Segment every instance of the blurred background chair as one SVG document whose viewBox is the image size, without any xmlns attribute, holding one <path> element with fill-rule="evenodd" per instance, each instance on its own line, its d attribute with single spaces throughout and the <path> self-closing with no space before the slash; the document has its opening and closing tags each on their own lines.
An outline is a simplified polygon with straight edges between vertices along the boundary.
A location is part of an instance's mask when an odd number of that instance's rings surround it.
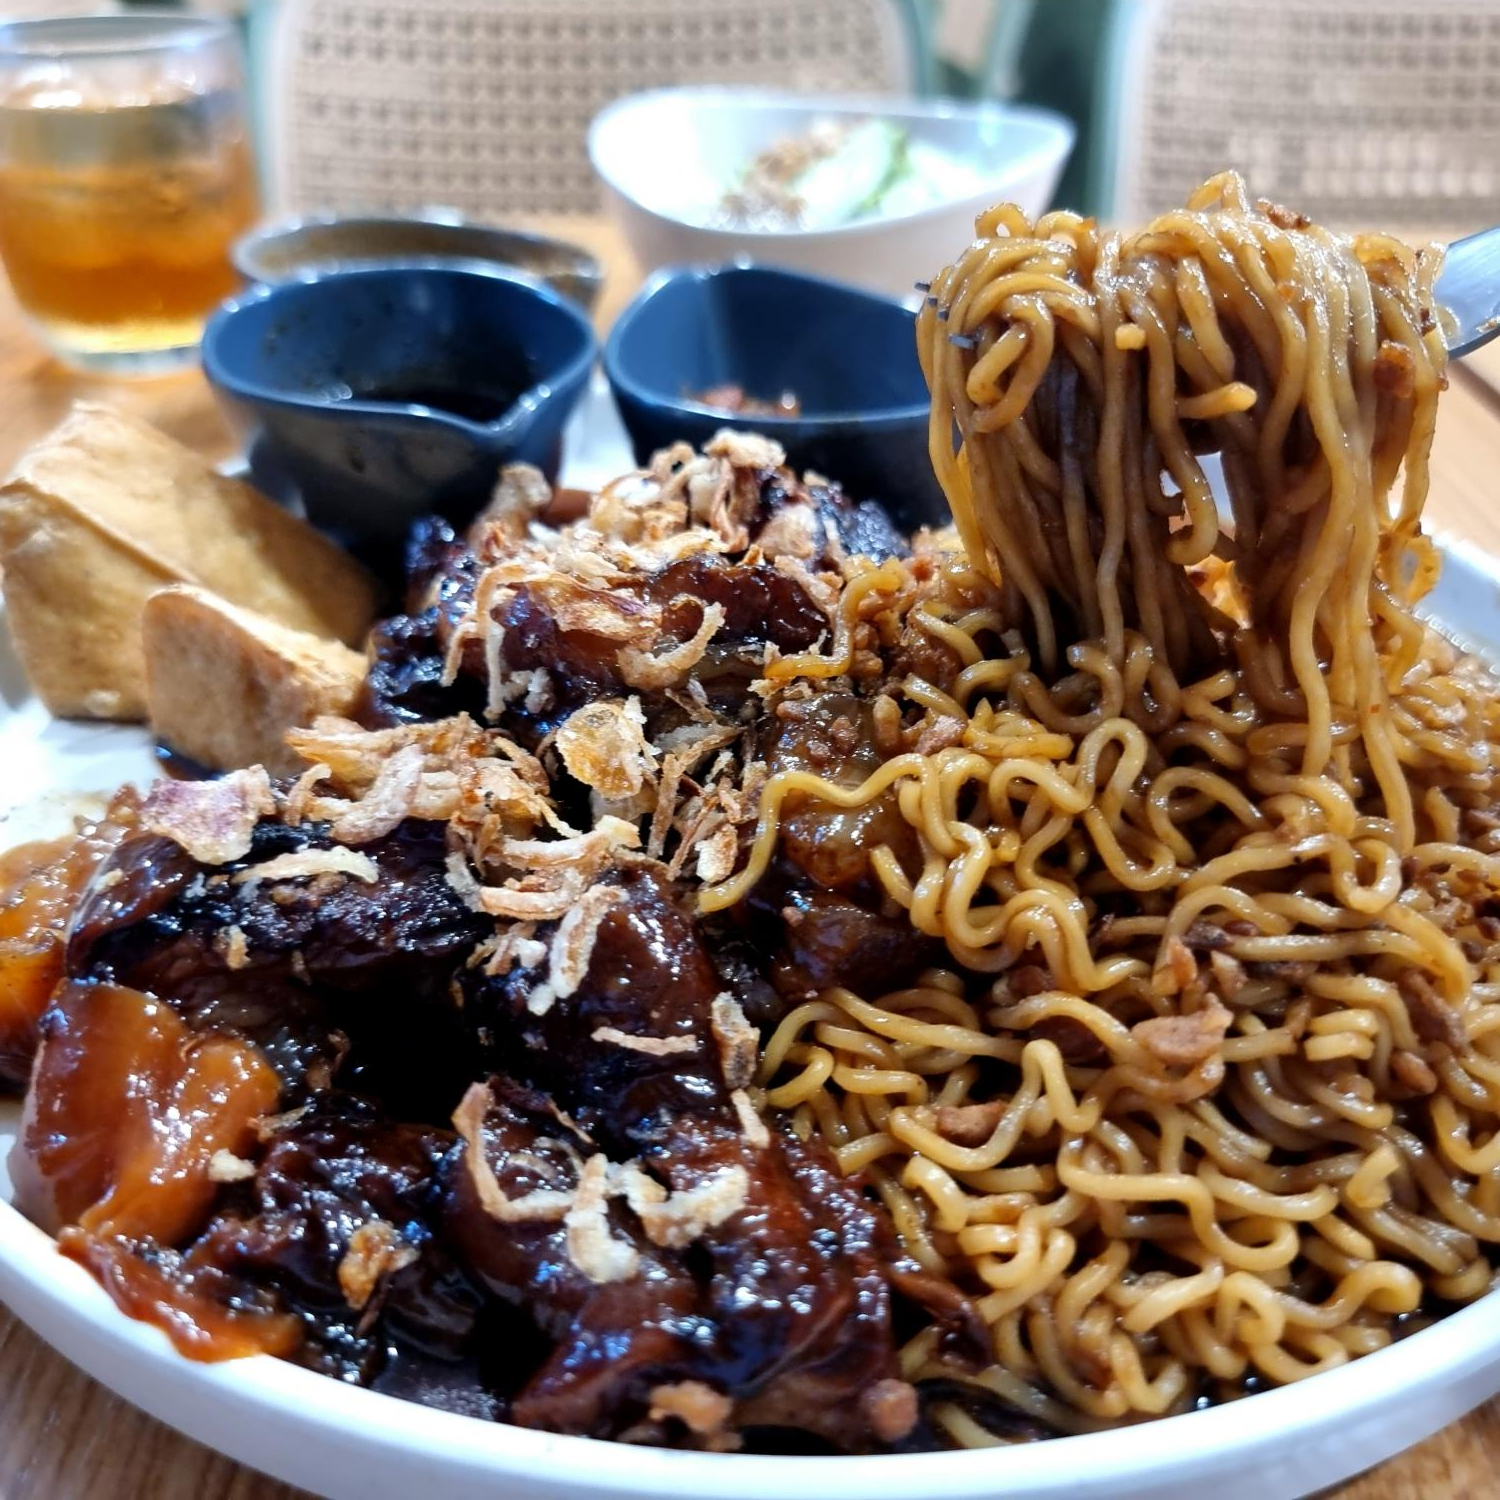
<svg viewBox="0 0 1500 1500">
<path fill-rule="evenodd" d="M 250 21 L 269 205 L 279 210 L 398 208 L 441 202 L 482 218 L 519 213 L 590 212 L 600 207 L 599 189 L 585 152 L 588 121 L 605 103 L 635 90 L 686 82 L 866 93 L 926 92 L 932 79 L 924 0 L 480 0 L 256 0 Z"/>
<path fill-rule="evenodd" d="M 1374 224 L 1454 230 L 1500 222 L 1500 5 L 1482 0 L 1047 0 L 1034 7 L 1013 68 L 1022 98 L 1069 112 L 1080 127 L 1079 144 L 1056 198 L 1119 223 L 1136 223 L 1168 206 L 1211 173 L 1233 163 L 1247 175 L 1253 189 L 1336 225 Z"/>
<path fill-rule="evenodd" d="M 252 34 L 271 200 L 276 207 L 407 207 L 441 200 L 487 218 L 525 212 L 590 211 L 599 205 L 583 139 L 591 114 L 622 92 L 677 82 L 717 82 L 830 91 L 941 92 L 1040 103 L 1071 116 L 1080 138 L 1055 200 L 1124 224 L 1158 211 L 1230 162 L 1246 170 L 1255 189 L 1337 223 L 1455 231 L 1500 221 L 1500 4 L 1493 0 L 394 0 L 253 0 Z M 193 0 L 202 7 L 246 8 L 252 0 Z"/>
</svg>

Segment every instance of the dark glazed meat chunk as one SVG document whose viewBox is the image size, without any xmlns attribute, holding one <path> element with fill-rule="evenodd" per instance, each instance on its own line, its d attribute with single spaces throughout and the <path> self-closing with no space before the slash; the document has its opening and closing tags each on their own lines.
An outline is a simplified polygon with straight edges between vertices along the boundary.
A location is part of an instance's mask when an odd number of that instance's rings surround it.
<svg viewBox="0 0 1500 1500">
<path fill-rule="evenodd" d="M 497 1098 L 481 1087 L 474 1095 L 467 1150 L 448 1164 L 444 1232 L 473 1278 L 493 1297 L 525 1308 L 552 1344 L 551 1352 L 514 1397 L 510 1417 L 519 1424 L 581 1434 L 617 1435 L 646 1413 L 650 1390 L 693 1360 L 693 1346 L 709 1331 L 695 1314 L 698 1286 L 675 1257 L 658 1252 L 615 1204 L 602 1222 L 617 1255 L 634 1261 L 631 1275 L 597 1281 L 577 1264 L 562 1206 L 537 1202 L 576 1192 L 588 1143 L 554 1118 L 547 1119 L 540 1099 L 512 1086 L 500 1086 Z M 491 1183 L 516 1208 L 502 1219 L 484 1203 Z"/>
<path fill-rule="evenodd" d="M 695 926 L 653 868 L 622 871 L 617 902 L 600 921 L 587 971 L 574 992 L 535 1013 L 536 972 L 469 978 L 465 1012 L 501 1067 L 554 1099 L 579 1130 L 573 1153 L 604 1150 L 649 1176 L 668 1203 L 711 1203 L 676 1259 L 643 1242 L 612 1201 L 609 1222 L 621 1226 L 621 1245 L 639 1262 L 638 1281 L 662 1283 L 674 1316 L 636 1346 L 608 1402 L 621 1413 L 640 1406 L 642 1378 L 703 1381 L 733 1400 L 736 1426 L 793 1426 L 856 1452 L 874 1443 L 860 1403 L 871 1386 L 895 1373 L 886 1267 L 902 1264 L 882 1219 L 818 1149 L 771 1134 L 753 1116 L 715 1036 L 714 1003 L 721 982 Z M 609 1283 L 578 1304 L 585 1287 L 574 1272 L 549 1269 L 568 1248 L 562 1229 L 507 1223 L 452 1229 L 484 1263 L 474 1273 L 519 1300 L 557 1306 L 575 1350 L 553 1354 L 549 1371 L 591 1371 L 588 1410 L 558 1404 L 570 1385 L 549 1384 L 546 1408 L 518 1396 L 515 1417 L 582 1431 L 600 1399 L 597 1350 L 627 1344 L 614 1322 L 633 1295 Z M 514 1152 L 533 1162 L 538 1131 L 564 1137 L 564 1128 L 533 1115 L 522 1145 L 501 1146 L 519 1129 L 513 1105 L 487 1115 L 486 1138 L 499 1176 Z M 510 1199 L 544 1186 L 539 1178 L 507 1178 Z M 684 1304 L 683 1264 L 694 1266 L 695 1297 Z M 671 1049 L 639 1050 L 621 1037 L 668 1043 Z M 456 1212 L 481 1207 L 469 1191 Z M 597 1295 L 600 1329 L 591 1327 Z"/>
<path fill-rule="evenodd" d="M 610 553 L 611 578 L 596 589 L 621 614 L 654 609 L 651 648 L 664 650 L 691 638 L 701 624 L 705 606 L 720 605 L 726 617 L 693 675 L 717 702 L 738 708 L 749 680 L 758 675 L 768 644 L 787 655 L 807 650 L 829 629 L 828 619 L 796 575 L 776 565 L 778 557 L 804 568 L 836 571 L 845 557 L 858 554 L 881 558 L 908 550 L 878 502 L 851 503 L 838 487 L 822 481 L 805 486 L 785 470 L 736 471 L 748 487 L 749 510 L 728 554 L 699 549 L 682 556 Z M 389 725 L 466 711 L 478 717 L 489 698 L 483 632 L 467 631 L 458 651 L 454 681 L 443 683 L 449 650 L 489 564 L 534 555 L 519 532 L 502 536 L 473 533 L 471 549 L 440 519 L 419 524 L 408 550 L 407 613 L 380 623 L 371 635 L 371 668 L 360 715 L 368 725 Z M 591 628 L 561 609 L 545 582 L 520 577 L 504 589 L 491 612 L 500 632 L 500 661 L 509 679 L 545 674 L 546 688 L 511 695 L 501 724 L 531 745 L 578 707 L 599 697 L 619 697 L 631 691 L 619 664 L 621 636 Z"/>
<path fill-rule="evenodd" d="M 195 1027 L 233 1030 L 262 1046 L 298 1103 L 308 1089 L 326 1087 L 335 1068 L 347 1086 L 379 1089 L 390 1105 L 442 1122 L 471 1076 L 450 991 L 451 978 L 493 921 L 469 910 L 446 879 L 444 824 L 410 821 L 361 848 L 377 873 L 374 881 L 332 872 L 297 878 L 256 878 L 253 870 L 284 854 L 312 854 L 332 844 L 322 825 L 260 824 L 247 857 L 223 866 L 201 866 L 171 840 L 142 835 L 123 846 L 109 868 L 120 878 L 98 883 L 74 918 L 68 952 L 69 974 L 123 983 L 170 1001 Z"/>
<path fill-rule="evenodd" d="M 480 720 L 485 700 L 483 685 L 470 675 L 444 684 L 445 657 L 441 641 L 438 609 L 433 608 L 416 615 L 398 615 L 376 624 L 368 639 L 369 667 L 358 701 L 357 718 L 369 727 L 386 727 L 400 724 L 436 720 L 462 712 Z"/>
<path fill-rule="evenodd" d="M 654 868 L 640 867 L 620 873 L 620 900 L 600 920 L 588 971 L 579 990 L 537 1015 L 527 1005 L 542 975 L 521 969 L 491 978 L 476 969 L 465 973 L 465 1016 L 497 1069 L 549 1093 L 584 1129 L 623 1155 L 666 1139 L 683 1113 L 727 1115 L 728 1095 L 710 1021 L 711 1006 L 722 985 L 691 920 Z M 660 1053 L 632 1049 L 600 1030 L 643 1039 L 692 1042 L 691 1050 Z"/>
<path fill-rule="evenodd" d="M 649 1162 L 683 1202 L 718 1182 L 740 1187 L 731 1210 L 710 1217 L 690 1249 L 671 1240 L 670 1221 L 636 1221 L 616 1196 L 593 1213 L 590 1241 L 577 1206 L 582 1179 L 622 1171 L 511 1084 L 476 1098 L 467 1151 L 452 1167 L 445 1232 L 473 1276 L 494 1296 L 526 1307 L 557 1344 L 511 1404 L 512 1421 L 553 1430 L 615 1436 L 639 1431 L 657 1389 L 689 1382 L 721 1397 L 726 1425 L 795 1429 L 854 1452 L 876 1444 L 866 1407 L 868 1394 L 895 1372 L 885 1267 L 898 1258 L 875 1211 L 835 1173 L 818 1151 L 778 1139 L 757 1146 L 736 1133 L 694 1122 Z"/>
<path fill-rule="evenodd" d="M 775 862 L 747 899 L 745 916 L 751 932 L 772 955 L 771 979 L 783 996 L 796 1001 L 836 983 L 861 992 L 880 993 L 909 980 L 937 958 L 941 948 L 915 931 L 905 911 L 888 903 L 870 870 L 869 851 L 882 845 L 892 850 L 903 867 L 913 868 L 919 859 L 914 833 L 900 813 L 894 792 L 888 790 L 863 805 L 845 809 L 790 795 L 783 806 L 780 844 Z M 871 703 L 851 694 L 828 691 L 809 699 L 784 702 L 777 708 L 766 754 L 771 770 L 806 769 L 841 787 L 858 787 L 884 760 L 875 746 Z"/>
<path fill-rule="evenodd" d="M 366 1101 L 338 1093 L 325 1095 L 291 1117 L 269 1138 L 253 1178 L 193 1247 L 190 1258 L 272 1292 L 302 1317 L 307 1335 L 298 1359 L 336 1377 L 377 1384 L 393 1357 L 409 1366 L 465 1366 L 473 1379 L 481 1298 L 434 1236 L 438 1174 L 454 1143 L 451 1133 L 392 1122 Z"/>
</svg>

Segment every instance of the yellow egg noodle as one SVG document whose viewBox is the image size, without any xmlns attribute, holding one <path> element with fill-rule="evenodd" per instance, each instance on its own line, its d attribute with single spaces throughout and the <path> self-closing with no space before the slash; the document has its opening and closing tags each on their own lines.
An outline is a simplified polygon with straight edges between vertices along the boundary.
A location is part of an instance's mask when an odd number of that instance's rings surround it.
<svg viewBox="0 0 1500 1500">
<path fill-rule="evenodd" d="M 1420 525 L 1445 349 L 1432 289 L 1440 258 L 1379 235 L 1340 235 L 1249 196 L 1229 173 L 1134 235 L 1061 211 L 1032 222 L 1010 205 L 982 216 L 972 245 L 932 282 L 917 334 L 933 401 L 931 451 L 962 541 L 921 538 L 913 560 L 851 564 L 833 639 L 819 653 L 769 662 L 767 692 L 870 676 L 898 630 L 915 625 L 938 669 L 889 680 L 874 707 L 888 753 L 860 783 L 783 768 L 765 783 L 755 835 L 730 878 L 702 890 L 705 911 L 725 910 L 756 886 L 797 808 L 882 808 L 910 836 L 868 848 L 869 873 L 917 931 L 946 945 L 948 962 L 884 997 L 831 988 L 787 1014 L 764 1049 L 765 1103 L 830 1145 L 845 1173 L 866 1172 L 912 1256 L 973 1294 L 995 1361 L 979 1374 L 949 1358 L 935 1324 L 903 1349 L 904 1375 L 955 1382 L 933 1419 L 963 1446 L 998 1440 L 960 1393 L 980 1389 L 1061 1430 L 1085 1430 L 1332 1368 L 1492 1285 L 1487 1248 L 1500 1240 L 1500 916 L 1494 683 L 1413 614 L 1439 566 Z M 1219 454 L 1233 522 L 1222 520 L 1202 456 Z"/>
</svg>

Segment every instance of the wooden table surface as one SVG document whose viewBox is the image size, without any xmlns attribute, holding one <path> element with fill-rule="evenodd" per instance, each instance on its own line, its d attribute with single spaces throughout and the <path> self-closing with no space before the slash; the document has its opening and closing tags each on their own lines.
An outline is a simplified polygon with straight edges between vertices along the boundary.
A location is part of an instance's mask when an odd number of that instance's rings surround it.
<svg viewBox="0 0 1500 1500">
<path fill-rule="evenodd" d="M 0 1500 L 296 1500 L 297 1492 L 222 1458 L 142 1415 L 56 1356 L 0 1306 Z M 232 439 L 198 373 L 127 383 L 82 377 L 64 370 L 36 346 L 0 279 L 0 473 L 5 472 L 23 449 L 56 422 L 77 396 L 120 402 L 193 446 L 216 457 L 228 454 Z M 1457 368 L 1442 407 L 1433 460 L 1428 525 L 1500 553 L 1500 346 L 1498 342 L 1469 365 Z M 1329 1494 L 1340 1500 L 1433 1500 L 1437 1497 L 1500 1497 L 1500 1403 L 1498 1399 L 1414 1449 Z M 608 273 L 597 319 L 602 332 L 632 293 L 639 278 L 628 251 L 607 222 L 592 219 L 536 220 L 535 226 L 585 243 L 602 258 Z"/>
</svg>

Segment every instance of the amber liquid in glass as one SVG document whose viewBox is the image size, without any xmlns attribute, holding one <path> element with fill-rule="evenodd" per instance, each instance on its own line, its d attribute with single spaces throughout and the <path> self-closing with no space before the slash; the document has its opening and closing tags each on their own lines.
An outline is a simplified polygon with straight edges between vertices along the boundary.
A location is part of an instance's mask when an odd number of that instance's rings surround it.
<svg viewBox="0 0 1500 1500">
<path fill-rule="evenodd" d="M 169 351 L 196 344 L 206 316 L 239 282 L 228 257 L 231 244 L 255 219 L 258 203 L 252 155 L 243 131 L 237 95 L 222 91 L 127 104 L 56 103 L 27 98 L 0 101 L 0 255 L 19 303 L 55 348 L 86 353 Z"/>
</svg>

